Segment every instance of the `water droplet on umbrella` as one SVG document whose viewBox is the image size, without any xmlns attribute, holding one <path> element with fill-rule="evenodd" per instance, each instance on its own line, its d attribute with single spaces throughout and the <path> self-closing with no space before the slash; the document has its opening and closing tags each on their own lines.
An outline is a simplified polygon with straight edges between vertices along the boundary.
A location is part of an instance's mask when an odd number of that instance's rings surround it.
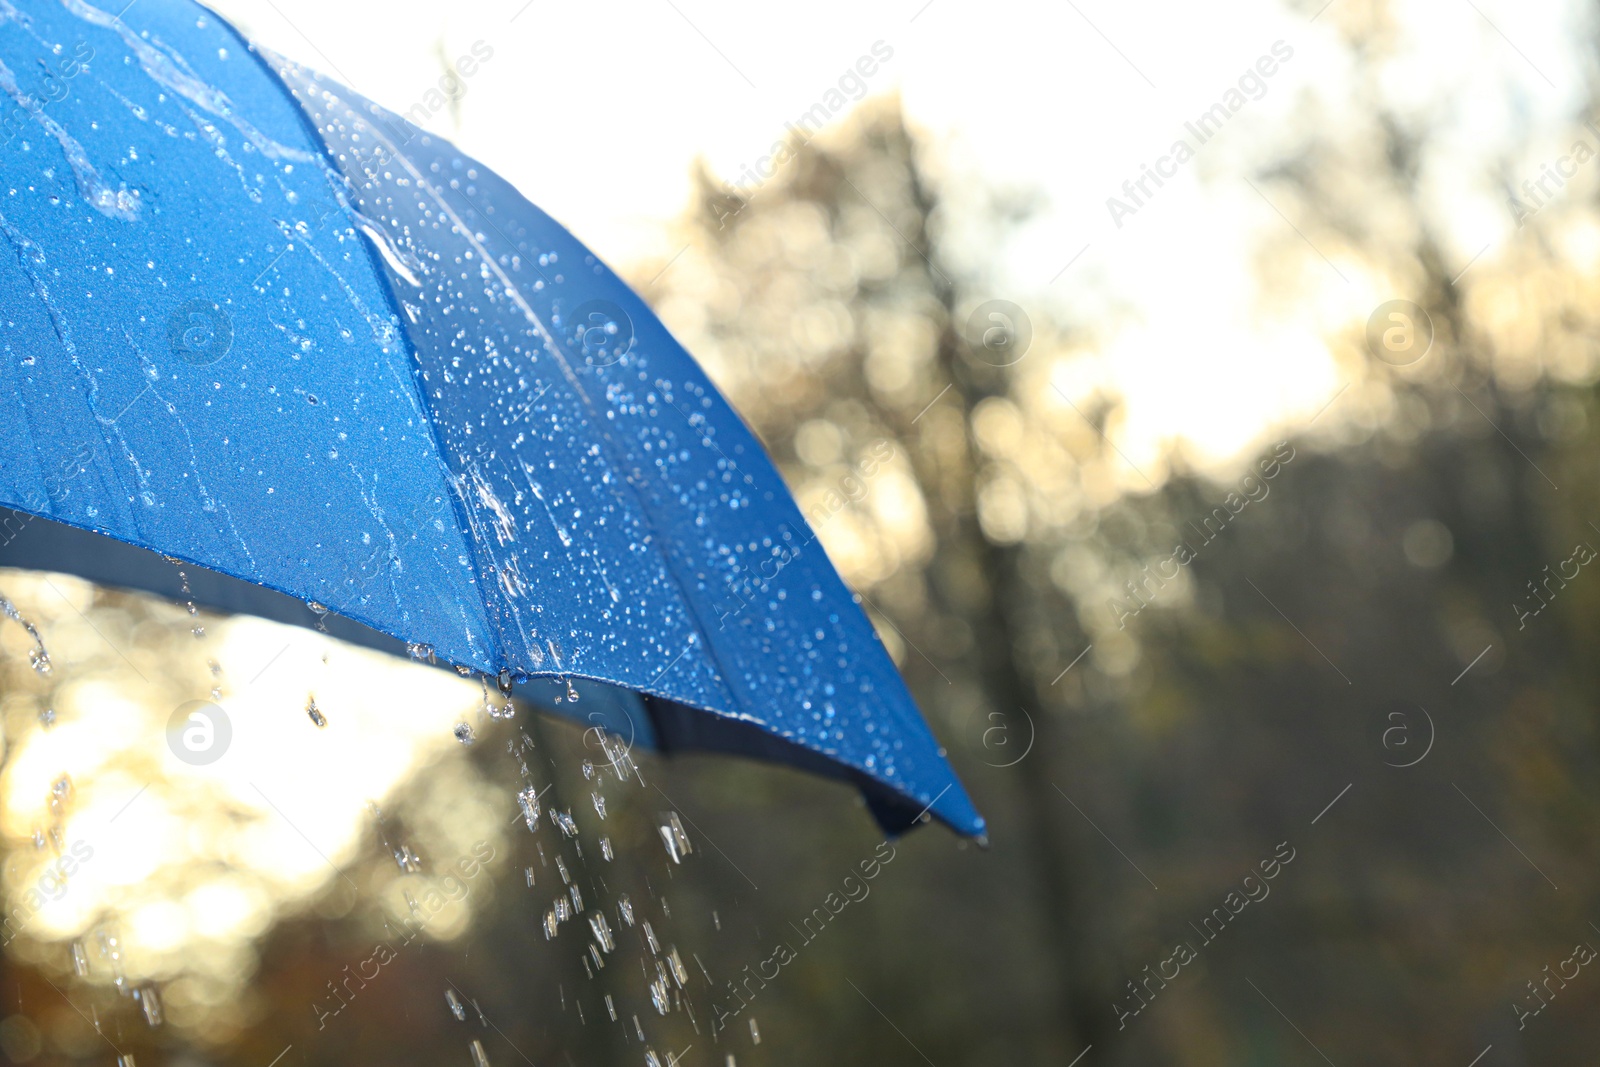
<svg viewBox="0 0 1600 1067">
<path fill-rule="evenodd" d="M 476 739 L 472 728 L 470 724 L 463 722 L 456 724 L 453 730 L 455 738 L 462 744 L 469 747 Z"/>
</svg>

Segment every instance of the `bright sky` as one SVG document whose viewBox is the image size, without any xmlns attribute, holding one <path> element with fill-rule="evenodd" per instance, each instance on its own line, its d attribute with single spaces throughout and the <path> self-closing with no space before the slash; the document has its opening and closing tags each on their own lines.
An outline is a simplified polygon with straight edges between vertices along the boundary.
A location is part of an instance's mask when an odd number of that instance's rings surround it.
<svg viewBox="0 0 1600 1067">
<path fill-rule="evenodd" d="M 731 183 L 875 45 L 893 52 L 865 85 L 871 94 L 899 91 L 913 122 L 933 137 L 948 174 L 1040 195 L 1044 208 L 1005 248 L 975 247 L 994 280 L 994 296 L 1093 327 L 1096 365 L 1074 368 L 1056 383 L 1080 399 L 1097 386 L 1122 395 L 1128 408 L 1117 441 L 1135 464 L 1153 463 L 1164 444 L 1182 436 L 1202 460 L 1218 461 L 1265 440 L 1275 426 L 1311 417 L 1348 381 L 1326 348 L 1329 335 L 1360 328 L 1375 305 L 1400 294 L 1331 247 L 1297 247 L 1318 266 L 1293 307 L 1273 307 L 1258 291 L 1259 246 L 1296 240 L 1305 215 L 1281 187 L 1254 191 L 1246 181 L 1312 123 L 1329 130 L 1357 115 L 1360 92 L 1338 34 L 1341 21 L 1374 17 L 1364 0 L 1340 0 L 1294 12 L 1271 0 L 1243 0 L 1227 7 L 1167 2 L 1155 10 L 1096 0 L 1068 3 L 816 0 L 802 6 L 752 5 L 723 0 L 636 0 L 623 4 L 509 0 L 394 0 L 380 8 L 353 0 L 222 0 L 214 6 L 260 42 L 338 77 L 397 112 L 426 101 L 444 67 L 480 43 L 494 52 L 467 81 L 458 116 L 443 106 L 427 124 L 508 177 L 616 267 L 674 252 L 666 226 L 688 206 L 690 164 L 698 156 Z M 1588 35 L 1574 4 L 1527 5 L 1505 0 L 1415 0 L 1393 4 L 1378 90 L 1402 112 L 1445 134 L 1446 153 L 1424 160 L 1424 183 L 1449 263 L 1489 263 L 1516 232 L 1494 171 L 1504 153 L 1525 161 L 1516 177 L 1533 176 L 1570 143 L 1588 72 L 1575 44 Z M 1148 164 L 1161 166 L 1174 140 L 1277 46 L 1272 75 L 1245 87 L 1251 98 L 1119 228 L 1105 203 Z"/>
</svg>

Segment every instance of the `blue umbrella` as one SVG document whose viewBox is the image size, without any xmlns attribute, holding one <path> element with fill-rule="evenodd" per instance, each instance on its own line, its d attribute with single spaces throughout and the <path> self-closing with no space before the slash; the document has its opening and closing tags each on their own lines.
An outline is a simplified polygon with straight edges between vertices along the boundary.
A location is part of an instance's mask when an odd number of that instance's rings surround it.
<svg viewBox="0 0 1600 1067">
<path fill-rule="evenodd" d="M 484 166 L 342 86 L 253 47 L 189 0 L 144 0 L 120 16 L 79 0 L 17 8 L 0 6 L 0 372 L 11 400 L 0 414 L 0 564 L 68 570 L 102 583 L 177 595 L 176 559 L 207 569 L 189 574 L 194 598 L 213 607 L 302 623 L 318 618 L 336 635 L 496 676 L 557 711 L 664 748 L 737 752 L 855 782 L 884 826 L 903 830 L 927 810 L 963 833 L 984 828 L 864 615 L 837 575 L 755 437 L 644 303 L 581 243 Z M 551 166 L 591 166 L 575 148 Z"/>
</svg>

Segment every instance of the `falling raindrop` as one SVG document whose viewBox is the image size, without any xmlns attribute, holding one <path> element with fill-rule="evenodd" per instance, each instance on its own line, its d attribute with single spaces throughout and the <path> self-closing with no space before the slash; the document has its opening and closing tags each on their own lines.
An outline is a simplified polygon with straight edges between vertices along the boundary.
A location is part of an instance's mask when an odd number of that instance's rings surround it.
<svg viewBox="0 0 1600 1067">
<path fill-rule="evenodd" d="M 609 837 L 603 837 L 600 842 L 602 855 L 605 860 L 609 861 L 613 860 L 614 856 L 613 848 Z"/>
<path fill-rule="evenodd" d="M 589 922 L 593 933 L 602 950 L 607 953 L 613 952 L 615 946 L 614 939 L 608 922 L 603 912 L 597 912 L 589 916 Z"/>
<path fill-rule="evenodd" d="M 606 805 L 605 798 L 597 791 L 592 794 L 592 799 L 596 812 L 603 821 L 606 817 Z"/>
<path fill-rule="evenodd" d="M 134 1054 L 129 1054 L 119 1054 L 117 1061 L 117 1067 L 136 1067 Z"/>
<path fill-rule="evenodd" d="M 676 812 L 671 812 L 668 817 L 671 833 L 677 844 L 678 850 L 682 855 L 692 854 L 693 848 L 689 839 L 683 828 L 681 820 Z"/>
<path fill-rule="evenodd" d="M 595 769 L 593 763 L 587 759 L 582 761 L 581 768 L 583 776 L 586 780 L 592 780 L 595 773 Z"/>
<path fill-rule="evenodd" d="M 517 794 L 518 804 L 522 811 L 525 822 L 530 832 L 536 831 L 540 812 L 538 792 L 530 785 Z M 532 884 L 530 873 L 530 885 Z"/>
<path fill-rule="evenodd" d="M 476 740 L 472 726 L 464 721 L 455 725 L 453 732 L 456 739 L 464 746 L 470 746 Z"/>
<path fill-rule="evenodd" d="M 581 894 L 579 888 L 576 884 L 569 885 L 569 892 L 572 899 L 575 914 L 584 911 Z"/>
<path fill-rule="evenodd" d="M 752 1017 L 749 1021 L 749 1027 L 751 1034 L 753 1044 L 760 1045 L 761 1038 L 756 1018 Z"/>
<path fill-rule="evenodd" d="M 606 994 L 605 999 L 606 1008 L 611 1021 L 616 1022 L 618 1017 L 613 1000 L 612 994 Z"/>
<path fill-rule="evenodd" d="M 660 827 L 659 829 L 667 851 L 669 856 L 675 864 L 682 862 L 675 841 L 666 827 Z"/>
<path fill-rule="evenodd" d="M 78 978 L 86 977 L 89 972 L 89 962 L 87 953 L 81 941 L 75 939 L 71 944 L 71 955 L 74 973 Z"/>
<path fill-rule="evenodd" d="M 655 955 L 659 955 L 660 949 L 659 945 L 649 921 L 644 921 L 642 925 L 651 952 Z"/>
<path fill-rule="evenodd" d="M 490 1067 L 489 1062 L 480 1040 L 474 1039 L 469 1046 L 473 1067 Z"/>
<path fill-rule="evenodd" d="M 57 714 L 53 708 L 47 708 L 40 711 L 38 716 L 42 727 L 47 730 L 54 726 L 57 718 Z"/>
<path fill-rule="evenodd" d="M 465 1021 L 466 1017 L 465 1011 L 465 1007 L 453 989 L 447 989 L 445 992 L 445 998 L 452 1015 L 459 1021 Z"/>
<path fill-rule="evenodd" d="M 397 863 L 401 870 L 407 873 L 419 873 L 422 867 L 420 858 L 408 844 L 403 844 L 393 852 Z"/>
<path fill-rule="evenodd" d="M 675 945 L 670 947 L 667 957 L 667 960 L 676 984 L 681 988 L 685 987 L 688 979 L 688 974 Z"/>
<path fill-rule="evenodd" d="M 529 865 L 525 870 L 527 888 L 533 888 L 535 884 L 535 877 L 533 868 Z"/>
<path fill-rule="evenodd" d="M 575 821 L 569 812 L 560 812 L 553 808 L 549 810 L 551 819 L 567 838 L 575 838 L 578 832 Z"/>
<path fill-rule="evenodd" d="M 649 989 L 652 1003 L 660 1015 L 668 1014 L 670 1006 L 668 999 L 668 990 L 667 983 L 664 977 L 659 977 L 650 984 Z"/>
<path fill-rule="evenodd" d="M 319 728 L 324 728 L 327 724 L 327 719 L 317 704 L 313 696 L 308 699 L 306 711 L 312 722 Z"/>
<path fill-rule="evenodd" d="M 152 1028 L 160 1026 L 163 1021 L 163 1013 L 159 994 L 154 986 L 145 986 L 134 991 L 134 997 L 139 1003 L 146 1022 Z"/>
<path fill-rule="evenodd" d="M 9 599 L 0 594 L 0 613 L 10 618 L 22 626 L 35 643 L 35 647 L 29 651 L 29 663 L 39 674 L 49 674 L 52 669 L 52 663 L 39 633 L 32 623 L 25 619 Z"/>
</svg>

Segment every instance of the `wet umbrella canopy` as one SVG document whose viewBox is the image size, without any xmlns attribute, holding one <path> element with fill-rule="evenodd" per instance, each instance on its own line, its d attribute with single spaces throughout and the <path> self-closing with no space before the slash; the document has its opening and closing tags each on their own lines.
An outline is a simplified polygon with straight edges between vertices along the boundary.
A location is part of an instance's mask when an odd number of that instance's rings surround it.
<svg viewBox="0 0 1600 1067">
<path fill-rule="evenodd" d="M 219 608 L 311 624 L 325 608 L 332 633 L 519 682 L 534 699 L 662 748 L 730 751 L 788 763 L 856 782 L 885 826 L 904 829 L 926 810 L 969 835 L 983 828 L 864 615 L 833 569 L 759 444 L 693 361 L 638 298 L 575 239 L 483 166 L 339 85 L 251 48 L 216 17 L 183 0 L 144 0 L 121 17 L 78 0 L 19 8 L 0 0 L 0 236 L 0 371 L 9 400 L 0 410 L 0 504 L 8 505 L 0 564 L 70 571 L 99 582 L 174 594 L 180 576 L 162 555 L 208 568 L 189 575 L 195 599 Z M 549 166 L 592 166 L 576 148 Z"/>
</svg>

